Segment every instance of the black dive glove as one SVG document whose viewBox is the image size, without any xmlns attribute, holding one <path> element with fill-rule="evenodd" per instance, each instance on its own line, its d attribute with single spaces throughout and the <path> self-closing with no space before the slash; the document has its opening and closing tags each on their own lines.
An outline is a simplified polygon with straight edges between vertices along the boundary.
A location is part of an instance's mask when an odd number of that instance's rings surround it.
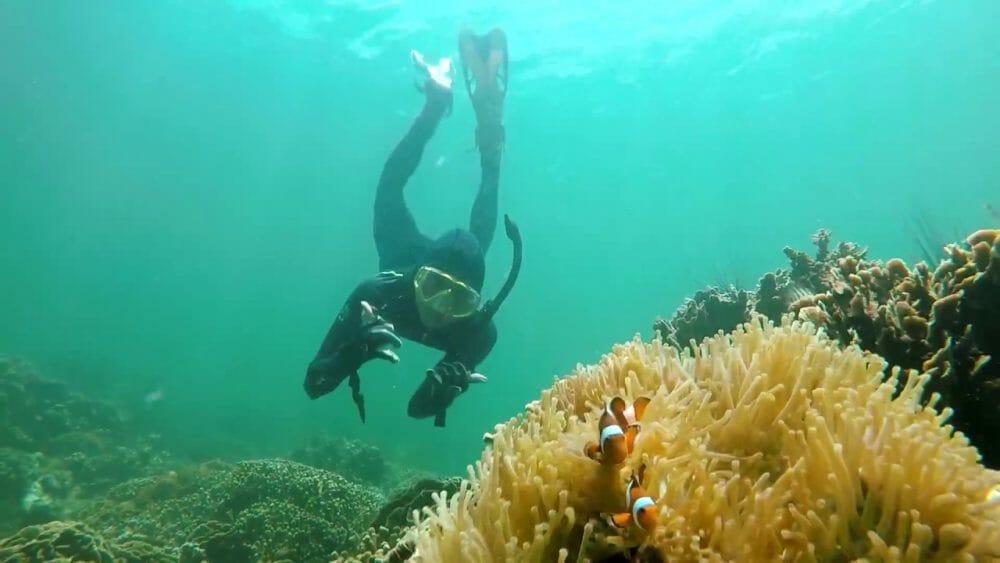
<svg viewBox="0 0 1000 563">
<path fill-rule="evenodd" d="M 433 368 L 427 370 L 426 375 L 429 391 L 428 399 L 438 408 L 435 417 L 435 426 L 444 426 L 446 410 L 458 395 L 466 391 L 471 383 L 484 383 L 488 380 L 484 375 L 470 371 L 462 362 L 441 362 Z"/>
<path fill-rule="evenodd" d="M 364 398 L 360 390 L 360 378 L 357 370 L 366 362 L 372 359 L 383 359 L 397 364 L 400 359 L 397 353 L 390 348 L 400 348 L 402 343 L 394 331 L 394 326 L 379 315 L 373 307 L 366 301 L 361 301 L 361 329 L 359 335 L 352 344 L 349 354 L 353 356 L 347 365 L 356 363 L 358 367 L 352 370 L 349 375 L 349 384 L 352 394 L 352 398 L 356 405 L 362 422 L 365 422 L 365 413 Z"/>
<path fill-rule="evenodd" d="M 309 366 L 305 387 L 307 394 L 314 399 L 332 391 L 347 377 L 352 391 L 352 397 L 358 409 L 361 420 L 365 421 L 364 398 L 360 391 L 360 380 L 358 371 L 363 364 L 372 359 L 382 359 L 395 363 L 399 362 L 399 356 L 391 348 L 399 348 L 402 343 L 394 331 L 394 326 L 379 315 L 372 305 L 366 301 L 362 301 L 358 304 L 360 317 L 356 335 L 343 345 L 332 355 L 316 360 Z"/>
<path fill-rule="evenodd" d="M 360 313 L 358 329 L 354 336 L 338 352 L 337 361 L 351 372 L 356 372 L 363 364 L 372 359 L 383 359 L 397 364 L 401 358 L 391 348 L 399 348 L 402 343 L 396 335 L 394 326 L 383 318 L 368 301 L 363 300 L 359 302 Z M 379 294 L 385 294 L 392 291 L 389 287 L 402 282 L 404 275 L 391 271 L 378 273 L 373 281 Z"/>
<path fill-rule="evenodd" d="M 361 301 L 361 329 L 353 344 L 353 353 L 359 360 L 357 364 L 358 368 L 364 363 L 372 359 L 383 359 L 397 364 L 400 359 L 397 353 L 390 348 L 400 348 L 402 343 L 396 334 L 394 326 L 379 315 L 373 307 L 366 301 Z"/>
</svg>

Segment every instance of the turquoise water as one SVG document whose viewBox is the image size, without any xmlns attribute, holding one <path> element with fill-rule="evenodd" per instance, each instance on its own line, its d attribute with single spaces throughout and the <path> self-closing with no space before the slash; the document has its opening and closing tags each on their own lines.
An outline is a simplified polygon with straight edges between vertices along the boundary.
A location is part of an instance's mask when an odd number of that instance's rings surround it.
<svg viewBox="0 0 1000 563">
<path fill-rule="evenodd" d="M 923 214 L 949 238 L 989 223 L 984 203 L 1000 204 L 1000 107 L 1000 3 L 992 1 L 654 2 L 610 6 L 603 2 L 530 3 L 495 10 L 476 3 L 323 2 L 166 0 L 159 2 L 7 1 L 0 5 L 0 307 L 0 348 L 99 391 L 140 404 L 147 392 L 163 391 L 147 422 L 172 446 L 202 457 L 280 456 L 319 431 L 361 438 L 416 466 L 457 473 L 479 455 L 482 433 L 515 413 L 556 376 L 596 360 L 615 343 L 649 332 L 655 316 L 671 314 L 685 296 L 710 282 L 753 284 L 762 272 L 784 265 L 783 245 L 805 248 L 817 228 L 869 246 L 875 256 L 917 258 L 912 221 Z M 500 340 L 481 370 L 491 379 L 455 401 L 444 430 L 406 417 L 406 401 L 438 353 L 404 344 L 400 366 L 370 365 L 361 372 L 370 420 L 360 424 L 346 388 L 313 402 L 300 389 L 306 367 L 351 288 L 377 268 L 370 221 L 375 184 L 384 160 L 421 105 L 407 52 L 416 47 L 431 57 L 456 56 L 455 37 L 462 25 L 505 28 L 511 47 L 511 88 L 505 112 L 508 140 L 501 181 L 501 210 L 519 222 L 525 241 L 525 262 L 519 283 L 497 318 Z M 422 229 L 432 236 L 466 222 L 480 173 L 473 143 L 474 116 L 464 94 L 457 91 L 454 113 L 441 125 L 406 193 Z M 499 289 L 512 256 L 500 234 L 487 259 L 487 295 Z"/>
</svg>

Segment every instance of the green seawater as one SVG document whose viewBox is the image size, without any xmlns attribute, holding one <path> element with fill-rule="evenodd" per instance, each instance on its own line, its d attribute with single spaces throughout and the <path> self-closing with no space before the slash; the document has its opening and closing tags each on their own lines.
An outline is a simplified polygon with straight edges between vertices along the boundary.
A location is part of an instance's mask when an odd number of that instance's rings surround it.
<svg viewBox="0 0 1000 563">
<path fill-rule="evenodd" d="M 993 0 L 868 0 L 604 2 L 431 2 L 234 0 L 134 1 L 4 0 L 0 13 L 0 352 L 17 355 L 96 394 L 137 406 L 146 428 L 161 435 L 165 447 L 200 459 L 281 456 L 318 432 L 363 439 L 406 465 L 459 474 L 480 455 L 482 433 L 512 416 L 553 380 L 639 333 L 648 339 L 656 315 L 669 316 L 686 296 L 711 283 L 753 285 L 763 272 L 786 265 L 782 247 L 810 248 L 809 236 L 820 228 L 870 247 L 873 257 L 920 258 L 914 224 L 932 224 L 946 242 L 992 222 L 984 204 L 1000 205 L 1000 3 Z M 362 373 L 369 422 L 360 424 L 346 387 L 314 402 L 301 391 L 305 369 L 351 288 L 378 268 L 371 228 L 374 189 L 384 160 L 421 105 L 408 50 L 457 58 L 456 37 L 461 27 L 504 27 L 510 41 L 511 76 L 506 108 L 507 144 L 501 179 L 500 210 L 520 223 L 526 249 L 520 282 L 496 318 L 500 340 L 480 370 L 490 378 L 455 401 L 444 429 L 406 417 L 406 401 L 440 354 L 408 342 L 399 365 L 369 364 Z M 479 176 L 472 107 L 459 87 L 453 114 L 442 123 L 406 193 L 423 232 L 433 236 L 466 223 Z M 501 228 L 487 259 L 487 297 L 498 291 L 512 258 Z"/>
</svg>

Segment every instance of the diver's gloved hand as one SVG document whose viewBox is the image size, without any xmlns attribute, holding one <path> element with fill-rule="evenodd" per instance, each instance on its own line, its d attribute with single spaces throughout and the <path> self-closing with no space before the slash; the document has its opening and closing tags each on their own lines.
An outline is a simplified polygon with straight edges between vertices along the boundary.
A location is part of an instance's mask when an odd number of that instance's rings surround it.
<svg viewBox="0 0 1000 563">
<path fill-rule="evenodd" d="M 432 385 L 432 394 L 437 398 L 446 397 L 448 405 L 456 397 L 467 389 L 471 383 L 484 383 L 488 380 L 484 375 L 472 372 L 461 362 L 443 362 L 426 371 L 426 376 Z"/>
<path fill-rule="evenodd" d="M 361 330 L 357 340 L 358 366 L 372 359 L 383 359 L 397 364 L 400 360 L 398 354 L 391 348 L 398 348 L 403 344 L 396 334 L 394 326 L 379 315 L 371 304 L 366 301 L 361 301 Z"/>
<path fill-rule="evenodd" d="M 484 375 L 471 371 L 462 362 L 441 362 L 433 368 L 427 370 L 426 376 L 430 389 L 430 399 L 439 412 L 434 423 L 438 426 L 444 426 L 444 413 L 457 396 L 467 390 L 471 383 L 484 383 L 488 380 Z"/>
<path fill-rule="evenodd" d="M 357 386 L 357 372 L 364 363 L 375 358 L 383 359 L 395 363 L 399 362 L 399 356 L 392 350 L 401 346 L 401 341 L 395 333 L 393 325 L 377 314 L 371 304 L 362 300 L 358 305 L 360 309 L 359 327 L 356 334 L 333 352 L 316 358 L 310 363 L 304 385 L 307 394 L 310 398 L 315 399 L 332 391 L 346 378 L 350 377 L 352 386 Z M 397 283 L 395 276 L 403 277 L 398 274 L 380 274 L 376 283 Z"/>
<path fill-rule="evenodd" d="M 350 344 L 340 351 L 337 357 L 345 365 L 339 377 L 325 377 L 332 363 L 328 360 L 311 365 L 306 387 L 308 393 L 313 397 L 329 392 L 347 377 L 353 400 L 356 405 L 362 422 L 366 419 L 365 401 L 362 393 L 358 369 L 366 362 L 372 359 L 383 359 L 395 363 L 399 362 L 399 355 L 391 348 L 399 348 L 402 343 L 394 331 L 394 326 L 379 315 L 371 304 L 362 300 L 359 304 L 360 310 L 360 331 Z M 379 274 L 378 283 L 393 283 L 399 274 L 390 273 Z"/>
</svg>

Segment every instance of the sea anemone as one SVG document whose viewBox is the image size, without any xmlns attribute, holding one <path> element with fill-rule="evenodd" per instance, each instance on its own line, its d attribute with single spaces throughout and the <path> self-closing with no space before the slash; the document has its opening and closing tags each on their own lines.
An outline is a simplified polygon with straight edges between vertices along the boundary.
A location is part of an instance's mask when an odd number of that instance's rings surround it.
<svg viewBox="0 0 1000 563">
<path fill-rule="evenodd" d="M 531 408 L 498 428 L 469 479 L 456 494 L 435 496 L 433 507 L 424 509 L 410 535 L 416 561 L 597 561 L 620 554 L 637 552 L 646 560 L 857 560 L 953 561 L 1000 556 L 1000 474 L 980 466 L 976 450 L 946 423 L 950 414 L 920 400 L 928 375 L 894 369 L 884 378 L 885 361 L 854 347 L 842 348 L 808 323 L 785 318 L 779 326 L 759 317 L 728 334 L 708 338 L 692 350 L 638 340 L 617 346 L 596 365 L 577 368 L 574 374 L 556 381 Z M 632 455 L 618 468 L 606 468 L 581 454 L 585 441 L 592 440 L 603 403 L 615 395 L 631 400 L 641 396 L 651 397 Z M 608 525 L 602 515 L 625 510 L 623 492 L 628 476 L 645 465 L 645 488 L 656 502 L 657 526 L 650 534 L 636 527 L 618 529 Z"/>
</svg>

